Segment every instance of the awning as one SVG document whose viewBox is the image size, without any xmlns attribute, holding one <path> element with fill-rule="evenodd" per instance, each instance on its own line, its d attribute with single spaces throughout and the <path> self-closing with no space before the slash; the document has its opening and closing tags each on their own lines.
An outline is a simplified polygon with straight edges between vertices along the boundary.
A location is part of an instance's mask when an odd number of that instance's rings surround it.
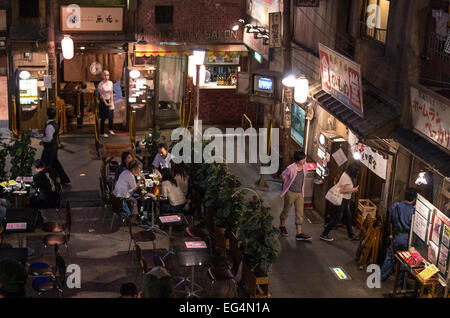
<svg viewBox="0 0 450 318">
<path fill-rule="evenodd" d="M 201 48 L 207 50 L 206 54 L 209 55 L 219 56 L 220 55 L 238 55 L 248 56 L 248 51 L 245 45 L 234 44 L 228 45 L 202 45 L 204 46 L 197 45 L 193 46 L 187 45 L 163 45 L 141 44 L 135 44 L 135 53 L 137 57 L 148 56 L 173 56 L 192 55 L 192 50 L 196 48 Z"/>
<path fill-rule="evenodd" d="M 372 137 L 373 133 L 386 126 L 387 129 L 382 131 L 382 133 L 388 135 L 391 130 L 395 128 L 395 120 L 400 118 L 401 112 L 399 103 L 388 97 L 380 90 L 368 84 L 364 83 L 363 99 L 364 103 L 364 118 L 362 118 L 342 103 L 323 90 L 320 84 L 311 89 L 311 94 L 316 102 L 329 113 L 340 121 L 356 134 L 361 139 L 368 137 Z"/>
<path fill-rule="evenodd" d="M 426 139 L 418 134 L 406 128 L 403 128 L 396 131 L 392 134 L 392 138 L 413 154 L 435 169 L 439 172 L 446 177 L 450 177 L 450 155 L 436 145 Z"/>
</svg>

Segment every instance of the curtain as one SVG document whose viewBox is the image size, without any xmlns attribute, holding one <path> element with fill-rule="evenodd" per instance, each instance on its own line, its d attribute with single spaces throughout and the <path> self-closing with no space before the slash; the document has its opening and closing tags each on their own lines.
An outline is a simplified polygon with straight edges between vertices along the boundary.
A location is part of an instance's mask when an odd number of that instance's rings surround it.
<svg viewBox="0 0 450 318">
<path fill-rule="evenodd" d="M 161 56 L 159 58 L 159 78 L 158 93 L 160 101 L 165 101 L 169 102 L 180 103 L 184 94 L 183 72 L 185 72 L 186 68 L 186 58 L 182 56 L 181 57 Z"/>
</svg>

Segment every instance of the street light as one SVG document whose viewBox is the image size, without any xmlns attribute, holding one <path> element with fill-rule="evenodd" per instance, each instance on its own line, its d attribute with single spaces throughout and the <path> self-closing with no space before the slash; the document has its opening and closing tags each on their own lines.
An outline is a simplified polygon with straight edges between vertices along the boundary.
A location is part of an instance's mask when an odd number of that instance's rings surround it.
<svg viewBox="0 0 450 318">
<path fill-rule="evenodd" d="M 64 39 L 61 42 L 62 50 L 64 59 L 68 59 L 69 60 L 73 58 L 74 56 L 74 45 L 73 41 L 70 36 L 71 35 L 64 35 Z"/>
</svg>

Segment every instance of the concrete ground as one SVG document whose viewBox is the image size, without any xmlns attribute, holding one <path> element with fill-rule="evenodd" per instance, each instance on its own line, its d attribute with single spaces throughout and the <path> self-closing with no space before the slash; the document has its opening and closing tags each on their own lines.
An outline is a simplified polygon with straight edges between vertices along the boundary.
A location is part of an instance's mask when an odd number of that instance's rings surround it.
<svg viewBox="0 0 450 318">
<path fill-rule="evenodd" d="M 103 208 L 99 191 L 99 180 L 101 161 L 96 158 L 93 135 L 67 135 L 60 137 L 64 147 L 59 153 L 59 158 L 72 182 L 70 186 L 65 188 L 65 200 L 70 200 L 73 210 L 73 224 L 68 257 L 65 247 L 61 248 L 61 254 L 68 264 L 77 264 L 82 268 L 81 289 L 65 289 L 65 297 L 88 297 L 103 298 L 118 297 L 121 283 L 135 282 L 139 289 L 142 281 L 142 276 L 134 259 L 135 253 L 128 254 L 129 236 L 126 226 L 119 229 L 117 225 L 110 229 L 111 211 Z M 330 297 L 337 298 L 382 297 L 392 289 L 392 278 L 382 284 L 380 289 L 369 289 L 366 285 L 367 273 L 358 269 L 354 257 L 358 244 L 347 240 L 345 229 L 341 228 L 330 233 L 336 240 L 329 244 L 318 239 L 323 227 L 323 220 L 313 211 L 307 211 L 303 230 L 314 239 L 309 243 L 295 241 L 294 211 L 291 211 L 287 224 L 289 237 L 279 237 L 279 254 L 270 274 L 270 292 L 273 297 Z M 279 196 L 281 184 L 270 177 L 266 178 L 269 187 L 266 191 L 257 190 L 253 185 L 259 178 L 257 165 L 245 164 L 233 164 L 230 169 L 241 178 L 243 186 L 254 188 L 261 196 L 274 217 L 274 226 L 279 227 L 279 215 L 282 205 L 282 200 Z M 47 248 L 42 259 L 42 231 L 27 235 L 27 245 L 35 249 L 35 255 L 30 258 L 30 262 L 45 260 L 54 265 L 53 249 Z M 212 288 L 206 276 L 206 268 L 200 268 L 196 273 L 200 283 L 205 289 L 201 295 L 208 296 Z M 341 266 L 350 276 L 352 280 L 342 281 L 337 280 L 330 270 L 329 266 Z M 177 266 L 175 257 L 170 256 L 168 260 L 169 271 L 175 276 L 182 276 L 187 273 L 185 269 Z M 157 249 L 168 249 L 168 238 L 158 234 L 156 243 Z M 175 230 L 175 244 L 182 244 L 183 228 Z M 7 234 L 6 242 L 17 246 L 17 236 Z M 126 135 L 110 138 L 109 142 L 126 139 Z M 50 221 L 57 217 L 53 212 L 43 216 Z M 152 249 L 152 243 L 143 243 L 141 247 L 146 250 Z M 53 297 L 57 295 L 48 294 L 40 297 Z M 30 290 L 30 294 L 35 297 L 36 293 Z M 39 150 L 36 157 L 41 156 Z M 133 231 L 139 230 L 134 226 Z"/>
</svg>

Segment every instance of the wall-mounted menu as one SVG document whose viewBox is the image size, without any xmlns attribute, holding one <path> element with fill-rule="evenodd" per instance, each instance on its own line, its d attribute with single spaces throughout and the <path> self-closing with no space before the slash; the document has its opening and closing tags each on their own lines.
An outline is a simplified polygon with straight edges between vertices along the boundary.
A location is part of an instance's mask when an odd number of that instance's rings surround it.
<svg viewBox="0 0 450 318">
<path fill-rule="evenodd" d="M 38 80 L 36 79 L 29 79 L 25 80 L 21 79 L 19 80 L 20 100 L 20 104 L 25 108 L 30 108 L 33 106 L 38 104 Z"/>
</svg>

